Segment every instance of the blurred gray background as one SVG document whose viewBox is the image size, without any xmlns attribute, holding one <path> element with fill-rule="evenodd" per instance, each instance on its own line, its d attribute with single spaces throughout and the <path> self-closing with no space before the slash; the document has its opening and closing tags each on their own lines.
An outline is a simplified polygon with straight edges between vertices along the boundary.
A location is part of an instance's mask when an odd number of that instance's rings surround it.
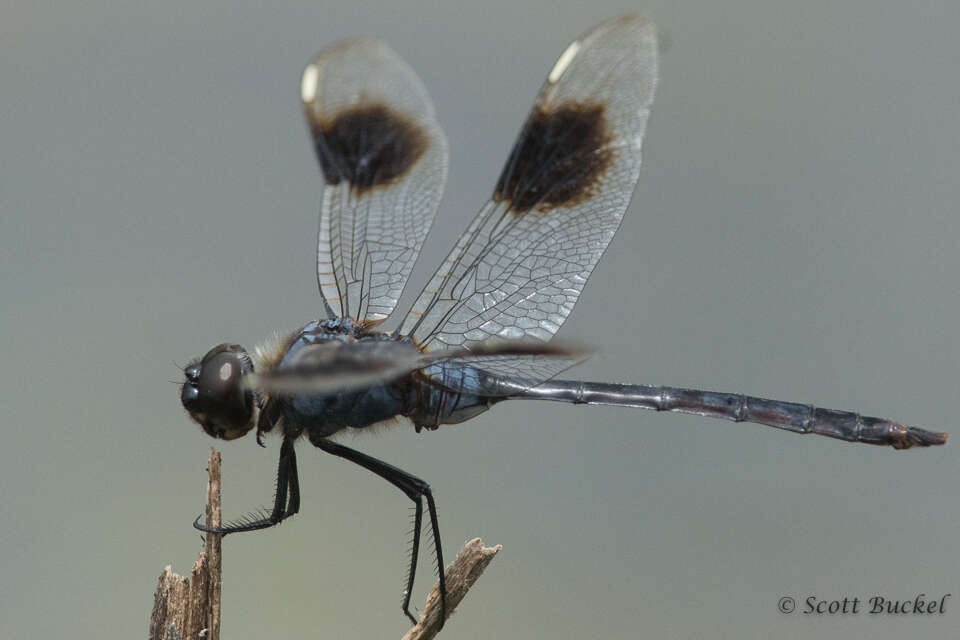
<svg viewBox="0 0 960 640">
<path fill-rule="evenodd" d="M 251 346 L 276 330 L 291 330 L 318 315 L 313 246 L 321 180 L 299 111 L 299 72 L 314 51 L 350 34 L 382 35 L 418 71 L 434 99 L 453 149 L 447 193 L 405 300 L 411 300 L 489 192 L 538 86 L 566 44 L 595 23 L 628 11 L 643 11 L 659 24 L 664 42 L 659 90 L 645 145 L 645 164 L 632 208 L 560 336 L 595 344 L 601 354 L 572 372 L 581 378 L 714 388 L 848 409 L 953 431 L 953 443 L 937 450 L 897 452 L 751 426 L 625 409 L 524 403 L 500 406 L 477 420 L 418 436 L 407 426 L 346 442 L 427 479 L 435 488 L 447 558 L 474 535 L 505 547 L 440 637 L 450 638 L 942 638 L 960 625 L 960 421 L 956 399 L 960 365 L 958 220 L 960 11 L 954 2 L 710 2 L 434 2 L 205 3 L 168 2 L 137 9 L 117 3 L 7 4 L 0 25 L 0 404 L 0 637 L 136 638 L 145 635 L 155 581 L 166 563 L 187 572 L 202 543 L 189 524 L 202 508 L 209 441 L 178 406 L 178 366 L 224 339 Z M 275 530 L 225 540 L 223 637 L 392 638 L 408 628 L 400 609 L 410 502 L 374 475 L 302 446 L 303 514 Z M 278 442 L 262 451 L 251 438 L 224 444 L 225 512 L 236 516 L 270 501 Z M 778 612 L 781 596 L 915 598 L 953 593 L 944 616 L 813 616 Z M 420 605 L 434 577 L 424 560 L 414 600 Z"/>
</svg>

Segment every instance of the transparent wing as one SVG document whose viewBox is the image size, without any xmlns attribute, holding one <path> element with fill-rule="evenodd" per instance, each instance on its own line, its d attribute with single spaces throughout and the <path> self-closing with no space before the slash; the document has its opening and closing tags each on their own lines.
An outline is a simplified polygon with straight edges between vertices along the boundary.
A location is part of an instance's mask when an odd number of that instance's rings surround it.
<svg viewBox="0 0 960 640">
<path fill-rule="evenodd" d="M 567 47 L 548 76 L 510 154 L 490 201 L 483 207 L 415 303 L 400 330 L 425 350 L 469 347 L 492 337 L 550 339 L 569 315 L 587 279 L 618 228 L 637 181 L 641 158 L 641 145 L 658 75 L 655 26 L 639 16 L 624 16 L 601 25 Z M 531 381 L 548 379 L 564 367 L 560 361 L 547 362 L 534 358 L 497 358 L 486 367 L 490 372 Z"/>
<path fill-rule="evenodd" d="M 482 396 L 500 397 L 526 391 L 557 375 L 564 370 L 581 362 L 589 356 L 586 352 L 560 352 L 549 356 L 541 354 L 509 355 L 485 355 L 444 359 L 423 367 L 421 373 L 433 384 L 452 392 Z M 462 350 L 440 350 L 429 353 L 434 354 L 455 353 Z M 556 341 L 551 341 L 543 344 L 553 345 Z"/>
<path fill-rule="evenodd" d="M 496 359 L 536 357 L 546 360 L 578 358 L 585 354 L 583 349 L 574 345 L 533 341 L 492 341 L 466 349 L 439 351 L 432 353 L 423 352 L 409 341 L 384 339 L 346 343 L 337 341 L 314 344 L 302 348 L 288 365 L 265 373 L 247 375 L 244 382 L 246 387 L 273 394 L 287 395 L 302 393 L 330 394 L 365 388 L 378 384 L 390 382 L 422 368 L 445 364 L 447 372 Z M 489 394 L 493 389 L 484 389 Z M 460 386 L 458 390 L 467 390 Z"/>
<path fill-rule="evenodd" d="M 411 68 L 384 42 L 369 39 L 350 39 L 320 52 L 302 73 L 301 94 L 304 111 L 325 181 L 322 197 L 317 256 L 318 281 L 329 317 L 348 317 L 371 326 L 383 320 L 393 311 L 430 227 L 443 190 L 448 162 L 447 140 L 437 121 L 429 95 Z"/>
</svg>

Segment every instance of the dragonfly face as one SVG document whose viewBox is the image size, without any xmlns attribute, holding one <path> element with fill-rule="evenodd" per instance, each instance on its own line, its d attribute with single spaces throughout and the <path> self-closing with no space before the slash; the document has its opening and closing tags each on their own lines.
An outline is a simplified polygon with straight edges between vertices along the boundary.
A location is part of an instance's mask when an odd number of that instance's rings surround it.
<svg viewBox="0 0 960 640">
<path fill-rule="evenodd" d="M 181 403 L 193 420 L 199 424 L 208 435 L 225 440 L 232 440 L 243 436 L 254 426 L 254 393 L 242 385 L 243 378 L 254 371 L 253 363 L 245 350 L 240 345 L 222 344 L 211 349 L 200 361 L 189 364 L 184 370 L 185 380 L 181 390 Z"/>
</svg>

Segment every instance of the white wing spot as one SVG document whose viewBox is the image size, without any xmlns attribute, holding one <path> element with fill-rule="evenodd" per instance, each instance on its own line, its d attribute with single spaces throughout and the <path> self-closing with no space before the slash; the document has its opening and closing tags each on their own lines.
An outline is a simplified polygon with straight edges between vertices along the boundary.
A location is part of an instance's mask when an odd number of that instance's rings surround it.
<svg viewBox="0 0 960 640">
<path fill-rule="evenodd" d="M 319 81 L 320 73 L 319 67 L 315 64 L 310 63 L 304 70 L 301 82 L 301 98 L 304 103 L 310 103 L 315 99 Z"/>
<path fill-rule="evenodd" d="M 577 40 L 571 43 L 561 55 L 555 64 L 548 77 L 549 84 L 555 84 L 563 74 L 578 52 L 581 46 L 581 42 Z"/>
<path fill-rule="evenodd" d="M 219 378 L 223 381 L 229 380 L 232 375 L 232 366 L 230 363 L 226 363 L 221 366 L 219 373 Z"/>
</svg>

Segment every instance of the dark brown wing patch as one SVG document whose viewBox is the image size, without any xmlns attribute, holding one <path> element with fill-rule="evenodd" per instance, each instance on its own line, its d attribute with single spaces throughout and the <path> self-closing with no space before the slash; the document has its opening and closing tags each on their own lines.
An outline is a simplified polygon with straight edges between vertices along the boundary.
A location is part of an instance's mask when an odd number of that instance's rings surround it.
<svg viewBox="0 0 960 640">
<path fill-rule="evenodd" d="M 526 122 L 513 148 L 496 186 L 493 198 L 499 202 L 507 199 L 513 212 L 522 213 L 535 209 L 542 212 L 556 207 L 574 205 L 592 196 L 612 158 L 612 151 L 607 146 L 611 139 L 602 105 L 576 102 L 568 102 L 548 111 L 537 104 Z"/>
<path fill-rule="evenodd" d="M 316 152 L 326 180 L 329 184 L 339 184 L 341 180 L 347 181 L 358 194 L 392 182 L 408 171 L 426 150 L 428 143 L 427 135 L 417 124 L 382 104 L 366 104 L 345 109 L 328 121 L 316 119 L 308 115 Z"/>
</svg>

